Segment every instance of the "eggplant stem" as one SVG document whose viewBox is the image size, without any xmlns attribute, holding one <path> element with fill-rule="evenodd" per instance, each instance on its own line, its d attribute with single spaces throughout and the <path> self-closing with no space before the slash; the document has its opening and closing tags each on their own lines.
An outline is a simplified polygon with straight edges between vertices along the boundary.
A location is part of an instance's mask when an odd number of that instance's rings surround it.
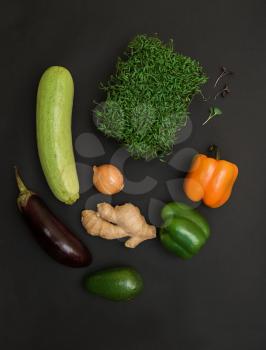
<svg viewBox="0 0 266 350">
<path fill-rule="evenodd" d="M 18 188 L 20 192 L 20 193 L 24 193 L 29 192 L 28 188 L 26 187 L 19 174 L 17 167 L 15 165 L 14 169 L 15 167 L 15 174 Z"/>
<path fill-rule="evenodd" d="M 17 186 L 19 190 L 19 195 L 17 199 L 17 203 L 20 210 L 21 212 L 26 205 L 27 205 L 28 201 L 32 195 L 35 195 L 35 193 L 31 191 L 26 187 L 19 174 L 17 167 L 15 165 L 15 174 L 16 178 Z"/>
</svg>

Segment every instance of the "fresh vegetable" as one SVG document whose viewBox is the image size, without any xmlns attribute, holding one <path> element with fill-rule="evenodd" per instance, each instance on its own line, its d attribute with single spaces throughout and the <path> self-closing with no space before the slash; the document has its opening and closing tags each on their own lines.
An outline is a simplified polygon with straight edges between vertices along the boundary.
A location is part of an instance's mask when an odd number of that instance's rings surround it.
<svg viewBox="0 0 266 350">
<path fill-rule="evenodd" d="M 16 177 L 17 183 L 20 193 L 17 202 L 19 209 L 29 225 L 32 228 L 33 236 L 44 250 L 53 258 L 62 264 L 74 267 L 80 267 L 89 265 L 92 259 L 90 253 L 84 244 L 61 222 L 54 215 L 38 195 L 27 189 L 16 170 Z"/>
<path fill-rule="evenodd" d="M 221 69 L 221 73 L 216 80 L 214 86 L 214 88 L 218 85 L 219 81 L 224 77 L 228 75 L 232 75 L 233 73 L 232 71 L 228 69 L 224 66 L 222 66 Z"/>
<path fill-rule="evenodd" d="M 106 85 L 102 85 L 102 89 L 106 91 L 107 96 L 104 106 L 96 111 L 98 121 L 97 126 L 105 135 L 115 138 L 119 143 L 123 144 L 134 158 L 152 159 L 158 157 L 162 158 L 171 151 L 177 136 L 177 131 L 186 125 L 189 105 L 194 95 L 200 92 L 200 86 L 206 82 L 207 78 L 203 73 L 202 68 L 198 62 L 188 57 L 178 54 L 174 50 L 172 41 L 167 44 L 162 43 L 158 37 L 150 37 L 146 35 L 138 35 L 130 42 L 123 58 L 118 59 L 115 74 L 111 76 Z"/>
<path fill-rule="evenodd" d="M 181 258 L 186 259 L 190 258 L 197 253 L 202 247 L 204 245 L 210 234 L 210 229 L 208 224 L 204 217 L 199 214 L 196 210 L 182 203 L 173 202 L 166 205 L 163 209 L 161 215 L 164 223 L 160 231 L 160 240 L 164 247 Z"/>
<path fill-rule="evenodd" d="M 98 167 L 96 166 L 93 167 L 93 183 L 99 192 L 109 195 L 115 194 L 121 191 L 124 187 L 124 180 L 123 176 L 121 172 L 118 168 L 111 164 L 105 164 Z"/>
<path fill-rule="evenodd" d="M 217 107 L 212 107 L 209 109 L 209 113 L 210 112 L 208 117 L 207 120 L 201 125 L 203 126 L 210 121 L 213 117 L 218 116 L 222 114 L 222 111 Z"/>
<path fill-rule="evenodd" d="M 184 190 L 187 196 L 193 201 L 198 201 L 202 200 L 208 206 L 212 208 L 216 208 L 225 204 L 230 197 L 233 187 L 238 175 L 238 167 L 232 163 L 224 160 L 220 160 L 220 153 L 218 147 L 214 145 L 210 145 L 209 152 L 215 157 L 208 157 L 202 154 L 199 154 L 194 157 L 190 170 L 184 181 Z"/>
<path fill-rule="evenodd" d="M 110 300 L 119 301 L 124 301 L 129 300 L 134 298 L 142 291 L 143 287 L 143 282 L 141 277 L 137 271 L 132 268 L 128 267 L 119 267 L 117 268 L 109 268 L 104 270 L 98 271 L 89 275 L 85 279 L 85 287 L 87 290 L 89 292 Z"/>
<path fill-rule="evenodd" d="M 87 232 L 93 236 L 98 236 L 107 239 L 116 239 L 126 237 L 131 237 L 125 242 L 125 246 L 129 248 L 134 248 L 145 240 L 155 238 L 156 236 L 156 228 L 153 226 L 146 223 L 145 219 L 141 214 L 139 208 L 129 203 L 122 205 L 113 207 L 107 203 L 101 203 L 97 205 L 97 212 L 90 210 L 86 210 L 82 211 L 82 223 Z"/>
<path fill-rule="evenodd" d="M 79 184 L 73 151 L 71 129 L 72 109 L 74 90 L 73 80 L 69 71 L 63 67 L 54 66 L 47 69 L 42 76 L 39 84 L 37 96 L 37 111 L 36 115 L 37 131 L 37 140 L 39 156 L 44 174 L 51 190 L 58 199 L 67 204 L 73 204 L 79 197 Z"/>
</svg>

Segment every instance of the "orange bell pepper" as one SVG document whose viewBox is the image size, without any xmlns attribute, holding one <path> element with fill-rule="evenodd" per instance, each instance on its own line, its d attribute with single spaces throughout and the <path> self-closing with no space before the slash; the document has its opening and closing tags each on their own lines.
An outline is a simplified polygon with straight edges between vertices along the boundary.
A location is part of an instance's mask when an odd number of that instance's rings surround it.
<svg viewBox="0 0 266 350">
<path fill-rule="evenodd" d="M 203 200 L 204 204 L 212 208 L 218 208 L 227 202 L 230 197 L 233 187 L 238 175 L 238 167 L 232 163 L 224 160 L 220 160 L 220 153 L 218 147 L 212 144 L 209 148 L 210 152 L 215 153 L 215 159 L 202 154 L 199 154 L 194 157 L 191 167 L 184 181 L 184 190 L 189 199 L 193 201 L 198 201 Z"/>
</svg>

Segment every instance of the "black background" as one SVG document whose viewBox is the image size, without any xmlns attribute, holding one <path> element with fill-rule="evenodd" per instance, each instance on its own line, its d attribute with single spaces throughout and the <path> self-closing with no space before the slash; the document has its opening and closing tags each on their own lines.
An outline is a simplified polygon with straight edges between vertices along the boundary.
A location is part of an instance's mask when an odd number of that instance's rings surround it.
<svg viewBox="0 0 266 350">
<path fill-rule="evenodd" d="M 154 1 L 77 1 L 1 1 L 0 23 L 1 29 L 1 118 L 1 223 L 0 246 L 0 346 L 2 350 L 21 349 L 119 349 L 241 350 L 262 350 L 266 348 L 265 316 L 266 296 L 266 268 L 265 163 L 265 102 L 266 90 L 265 1 L 178 1 L 174 0 Z M 238 164 L 240 173 L 232 198 L 223 208 L 212 210 L 201 206 L 198 210 L 207 217 L 212 228 L 212 236 L 201 253 L 189 261 L 184 262 L 164 251 L 156 240 L 144 243 L 135 250 L 126 250 L 121 242 L 110 242 L 86 236 L 80 224 L 79 215 L 88 197 L 96 193 L 93 189 L 83 194 L 75 206 L 69 207 L 55 200 L 46 183 L 39 164 L 35 141 L 35 102 L 38 80 L 45 69 L 52 65 L 64 65 L 71 71 L 75 81 L 75 101 L 73 113 L 73 139 L 84 132 L 96 132 L 105 147 L 106 154 L 94 160 L 77 156 L 77 161 L 92 165 L 109 161 L 118 145 L 97 132 L 91 120 L 94 100 L 101 101 L 105 97 L 98 87 L 99 82 L 106 80 L 113 70 L 116 60 L 134 34 L 158 32 L 163 41 L 173 38 L 178 51 L 198 59 L 211 79 L 204 89 L 205 94 L 213 94 L 213 83 L 221 65 L 229 66 L 236 74 L 228 80 L 232 92 L 229 97 L 216 103 L 225 113 L 202 129 L 201 124 L 207 116 L 209 104 L 196 97 L 190 108 L 193 124 L 192 136 L 174 150 L 190 147 L 203 152 L 209 144 L 215 142 L 221 146 L 223 157 Z M 17 192 L 12 167 L 18 165 L 27 184 L 44 198 L 48 204 L 89 246 L 93 252 L 94 262 L 90 268 L 75 270 L 59 265 L 45 255 L 32 239 L 16 207 Z M 134 265 L 141 273 L 145 282 L 144 293 L 133 301 L 126 303 L 114 303 L 88 295 L 82 288 L 82 278 L 88 272 L 108 265 Z M 152 193 L 131 197 L 123 193 L 116 196 L 112 203 L 132 202 L 140 206 L 146 215 L 150 196 L 165 201 L 171 200 L 165 182 L 178 176 L 177 172 L 166 164 L 155 161 L 149 162 L 128 160 L 125 167 L 125 175 L 132 180 L 140 180 L 147 174 L 157 178 L 159 183 Z"/>
</svg>

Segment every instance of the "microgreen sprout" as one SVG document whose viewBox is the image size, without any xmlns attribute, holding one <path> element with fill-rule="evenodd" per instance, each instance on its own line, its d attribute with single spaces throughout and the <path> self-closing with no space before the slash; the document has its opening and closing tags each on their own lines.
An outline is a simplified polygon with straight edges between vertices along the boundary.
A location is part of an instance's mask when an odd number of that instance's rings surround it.
<svg viewBox="0 0 266 350">
<path fill-rule="evenodd" d="M 217 107 L 212 107 L 209 109 L 210 113 L 207 119 L 202 125 L 203 126 L 213 118 L 213 117 L 221 115 L 222 113 L 221 109 L 220 109 Z"/>
<path fill-rule="evenodd" d="M 214 85 L 214 89 L 215 88 L 221 79 L 227 75 L 232 75 L 233 73 L 233 72 L 229 70 L 224 66 L 222 66 L 221 69 L 221 73 L 218 77 Z"/>
<path fill-rule="evenodd" d="M 204 96 L 204 95 L 201 90 L 199 90 L 199 94 L 201 95 L 203 101 L 205 102 L 209 100 L 210 100 L 211 97 L 210 96 L 208 97 Z"/>
<path fill-rule="evenodd" d="M 215 96 L 214 99 L 215 99 L 219 96 L 225 97 L 231 92 L 227 84 L 223 87 L 223 89 L 218 92 Z"/>
</svg>

